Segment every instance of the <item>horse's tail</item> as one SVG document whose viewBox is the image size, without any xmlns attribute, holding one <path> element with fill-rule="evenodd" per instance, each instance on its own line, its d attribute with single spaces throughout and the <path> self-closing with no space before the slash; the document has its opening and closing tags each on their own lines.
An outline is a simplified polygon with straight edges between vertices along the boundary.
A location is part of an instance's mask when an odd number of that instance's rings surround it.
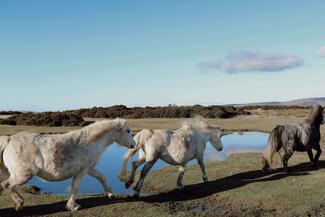
<svg viewBox="0 0 325 217">
<path fill-rule="evenodd" d="M 284 129 L 284 126 L 282 125 L 277 125 L 272 131 L 268 139 L 267 147 L 266 148 L 263 154 L 263 170 L 266 170 L 271 167 L 274 153 L 278 151 L 283 146 L 282 139 L 282 133 Z"/>
<path fill-rule="evenodd" d="M 3 159 L 3 152 L 9 142 L 10 138 L 9 136 L 0 136 L 0 167 L 4 166 Z"/>
<path fill-rule="evenodd" d="M 0 182 L 4 181 L 5 180 L 9 177 L 9 174 L 7 169 L 3 161 L 3 153 L 6 147 L 9 142 L 10 138 L 9 136 L 0 136 Z M 0 193 L 3 190 L 0 186 Z"/>
<path fill-rule="evenodd" d="M 124 155 L 122 163 L 122 167 L 120 173 L 118 177 L 122 182 L 125 181 L 127 169 L 128 162 L 131 157 L 136 154 L 139 149 L 137 145 L 135 148 L 129 149 L 125 155 Z"/>
<path fill-rule="evenodd" d="M 153 132 L 152 130 L 144 129 L 143 129 L 134 136 L 134 141 L 135 139 L 136 144 L 134 148 L 128 150 L 126 154 L 124 155 L 122 163 L 122 167 L 120 173 L 118 177 L 119 177 L 120 181 L 124 181 L 126 177 L 127 167 L 129 159 L 137 153 L 142 147 L 147 140 L 152 136 Z"/>
</svg>

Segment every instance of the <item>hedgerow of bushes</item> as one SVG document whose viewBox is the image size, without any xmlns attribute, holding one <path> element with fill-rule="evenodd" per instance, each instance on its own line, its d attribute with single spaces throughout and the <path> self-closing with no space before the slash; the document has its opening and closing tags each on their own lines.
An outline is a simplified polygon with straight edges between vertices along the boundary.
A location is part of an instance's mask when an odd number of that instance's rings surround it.
<svg viewBox="0 0 325 217">
<path fill-rule="evenodd" d="M 84 121 L 83 117 L 96 118 L 118 118 L 116 117 L 137 119 L 144 118 L 189 118 L 197 114 L 201 115 L 206 118 L 230 118 L 239 115 L 249 115 L 250 113 L 243 109 L 230 106 L 203 106 L 199 105 L 189 106 L 176 106 L 154 107 L 135 107 L 129 108 L 123 105 L 117 105 L 109 107 L 95 107 L 88 109 L 80 109 L 61 112 L 23 113 L 17 114 L 5 119 L 0 119 L 0 124 L 17 125 L 49 126 L 82 126 L 89 123 Z"/>
</svg>

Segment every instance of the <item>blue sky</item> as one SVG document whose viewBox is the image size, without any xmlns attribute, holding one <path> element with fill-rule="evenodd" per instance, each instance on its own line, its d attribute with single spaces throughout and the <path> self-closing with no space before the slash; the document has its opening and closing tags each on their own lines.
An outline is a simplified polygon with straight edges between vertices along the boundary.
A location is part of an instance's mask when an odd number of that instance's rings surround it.
<svg viewBox="0 0 325 217">
<path fill-rule="evenodd" d="M 0 110 L 62 110 L 74 108 L 123 104 L 130 106 L 165 105 L 172 103 L 180 105 L 197 104 L 220 104 L 265 101 L 279 101 L 299 98 L 324 96 L 325 66 L 325 2 L 320 0 L 309 1 L 305 0 L 275 0 L 271 1 L 253 0 L 240 1 L 230 0 L 170 0 L 104 1 L 60 0 L 52 1 L 32 0 L 28 1 L 0 0 Z"/>
</svg>

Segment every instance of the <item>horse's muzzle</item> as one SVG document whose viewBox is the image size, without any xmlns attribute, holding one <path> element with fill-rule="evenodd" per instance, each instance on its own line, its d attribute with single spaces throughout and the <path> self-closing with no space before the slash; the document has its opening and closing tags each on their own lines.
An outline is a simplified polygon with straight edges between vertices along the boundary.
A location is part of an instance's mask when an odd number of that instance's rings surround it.
<svg viewBox="0 0 325 217">
<path fill-rule="evenodd" d="M 133 142 L 129 144 L 129 148 L 131 149 L 135 148 L 136 143 L 134 142 Z"/>
</svg>

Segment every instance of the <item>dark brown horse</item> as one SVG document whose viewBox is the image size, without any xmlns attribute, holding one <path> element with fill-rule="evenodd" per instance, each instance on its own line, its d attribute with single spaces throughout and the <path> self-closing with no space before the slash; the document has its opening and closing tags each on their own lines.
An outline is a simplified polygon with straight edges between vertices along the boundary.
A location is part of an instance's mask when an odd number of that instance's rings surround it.
<svg viewBox="0 0 325 217">
<path fill-rule="evenodd" d="M 319 143 L 321 138 L 320 131 L 320 125 L 324 123 L 324 111 L 323 107 L 319 105 L 313 106 L 309 115 L 304 121 L 303 123 L 295 124 L 289 124 L 279 125 L 274 128 L 269 136 L 267 146 L 265 151 L 263 155 L 263 170 L 266 171 L 271 167 L 273 156 L 275 152 L 279 152 L 282 147 L 284 150 L 284 154 L 282 157 L 284 171 L 288 172 L 288 168 L 287 164 L 289 159 L 295 151 L 301 151 L 299 152 L 307 151 L 310 161 L 312 166 L 316 166 L 318 160 L 322 151 Z M 317 151 L 315 157 L 313 157 L 312 149 Z"/>
</svg>

